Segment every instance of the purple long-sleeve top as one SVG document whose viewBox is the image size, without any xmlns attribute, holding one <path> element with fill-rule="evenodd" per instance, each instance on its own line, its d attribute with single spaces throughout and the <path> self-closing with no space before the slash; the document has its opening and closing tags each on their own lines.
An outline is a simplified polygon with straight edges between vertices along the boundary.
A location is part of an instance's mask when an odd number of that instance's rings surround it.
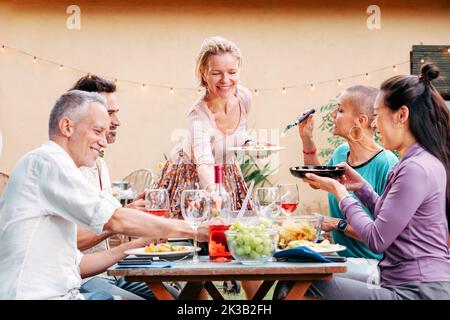
<svg viewBox="0 0 450 320">
<path fill-rule="evenodd" d="M 369 248 L 378 253 L 384 253 L 384 257 L 379 264 L 382 284 L 393 285 L 415 282 L 450 282 L 450 255 L 448 245 L 448 222 L 446 216 L 446 201 L 445 194 L 447 181 L 445 168 L 441 162 L 418 144 L 414 144 L 407 152 L 400 162 L 394 166 L 388 176 L 387 183 L 381 197 L 376 193 L 368 183 L 359 190 L 355 194 L 372 213 L 376 220 L 371 220 L 354 197 L 345 197 L 340 202 L 341 210 L 346 216 L 348 222 Z"/>
</svg>

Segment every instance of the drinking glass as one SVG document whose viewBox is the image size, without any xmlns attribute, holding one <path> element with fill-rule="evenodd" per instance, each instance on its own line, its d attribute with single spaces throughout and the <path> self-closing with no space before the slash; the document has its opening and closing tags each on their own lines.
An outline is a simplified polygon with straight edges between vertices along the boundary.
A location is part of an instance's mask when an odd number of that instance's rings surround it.
<svg viewBox="0 0 450 320">
<path fill-rule="evenodd" d="M 163 217 L 168 217 L 169 209 L 169 205 L 170 201 L 168 191 L 165 189 L 150 189 L 146 191 L 145 200 L 145 212 L 158 216 Z M 156 242 L 157 245 L 161 243 L 160 238 Z"/>
<path fill-rule="evenodd" d="M 258 213 L 261 217 L 267 218 L 273 220 L 278 216 L 281 210 L 280 207 L 280 200 L 279 189 L 276 187 L 266 187 L 262 188 L 256 188 L 254 200 L 256 209 Z"/>
<path fill-rule="evenodd" d="M 165 189 L 150 189 L 146 191 L 145 202 L 145 211 L 154 215 L 161 216 L 167 216 L 169 211 L 169 201 L 170 203 L 168 191 Z"/>
<path fill-rule="evenodd" d="M 181 203 L 181 212 L 184 219 L 186 221 L 190 224 L 194 232 L 194 254 L 193 258 L 192 263 L 198 263 L 197 244 L 197 229 L 201 223 L 208 219 L 209 215 L 209 204 L 208 193 L 204 190 L 185 190 L 182 192 Z"/>
<path fill-rule="evenodd" d="M 298 188 L 296 184 L 279 184 L 278 186 L 280 197 L 280 201 L 282 210 L 285 215 L 292 215 L 296 210 L 299 204 L 299 193 Z"/>
</svg>

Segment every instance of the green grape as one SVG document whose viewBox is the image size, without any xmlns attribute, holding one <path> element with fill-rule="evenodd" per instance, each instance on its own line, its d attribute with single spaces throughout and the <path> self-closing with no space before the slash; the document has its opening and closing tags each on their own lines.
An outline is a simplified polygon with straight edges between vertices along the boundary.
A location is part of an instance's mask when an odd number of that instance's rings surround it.
<svg viewBox="0 0 450 320">
<path fill-rule="evenodd" d="M 264 239 L 263 243 L 265 247 L 270 247 L 272 246 L 272 242 L 270 238 L 265 238 L 267 239 Z"/>
<path fill-rule="evenodd" d="M 260 260 L 261 258 L 265 258 L 271 255 L 274 250 L 272 226 L 269 220 L 265 219 L 259 219 L 258 224 L 246 225 L 240 221 L 236 221 L 230 228 L 230 230 L 236 233 L 227 237 L 229 245 L 237 259 L 248 260 Z"/>
<path fill-rule="evenodd" d="M 242 256 L 244 253 L 244 249 L 241 247 L 237 247 L 236 249 L 236 253 L 238 256 Z"/>
</svg>

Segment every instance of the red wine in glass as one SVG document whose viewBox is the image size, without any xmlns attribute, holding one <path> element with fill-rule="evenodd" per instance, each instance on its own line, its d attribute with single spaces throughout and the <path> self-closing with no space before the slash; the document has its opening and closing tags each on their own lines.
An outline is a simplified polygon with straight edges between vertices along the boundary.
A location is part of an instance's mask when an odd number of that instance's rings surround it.
<svg viewBox="0 0 450 320">
<path fill-rule="evenodd" d="M 169 210 L 167 209 L 146 209 L 145 212 L 158 216 L 167 216 L 169 212 Z"/>
<path fill-rule="evenodd" d="M 285 211 L 286 213 L 291 214 L 295 212 L 299 204 L 300 203 L 282 203 L 281 206 Z"/>
</svg>

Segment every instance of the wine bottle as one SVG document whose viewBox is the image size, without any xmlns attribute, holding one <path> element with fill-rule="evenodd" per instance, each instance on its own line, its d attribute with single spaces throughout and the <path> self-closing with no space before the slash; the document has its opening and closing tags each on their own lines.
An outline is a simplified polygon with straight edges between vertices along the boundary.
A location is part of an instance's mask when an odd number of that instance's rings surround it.
<svg viewBox="0 0 450 320">
<path fill-rule="evenodd" d="M 213 192 L 211 192 L 211 215 L 213 218 L 219 216 L 223 218 L 228 222 L 231 217 L 231 198 L 225 189 L 224 182 L 224 166 L 220 164 L 216 164 L 214 167 L 215 175 L 215 188 Z"/>
</svg>

